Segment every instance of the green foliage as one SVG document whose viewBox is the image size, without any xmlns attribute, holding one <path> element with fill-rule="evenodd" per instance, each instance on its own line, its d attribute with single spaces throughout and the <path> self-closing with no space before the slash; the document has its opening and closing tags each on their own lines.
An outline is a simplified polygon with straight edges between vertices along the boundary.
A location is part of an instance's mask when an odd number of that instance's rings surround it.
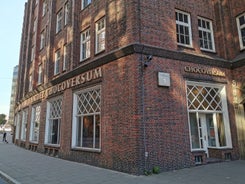
<svg viewBox="0 0 245 184">
<path fill-rule="evenodd" d="M 5 124 L 7 120 L 6 119 L 6 115 L 4 114 L 0 114 L 0 125 L 4 125 Z"/>
<path fill-rule="evenodd" d="M 159 174 L 160 172 L 160 167 L 158 166 L 154 166 L 152 170 L 153 174 Z"/>
</svg>

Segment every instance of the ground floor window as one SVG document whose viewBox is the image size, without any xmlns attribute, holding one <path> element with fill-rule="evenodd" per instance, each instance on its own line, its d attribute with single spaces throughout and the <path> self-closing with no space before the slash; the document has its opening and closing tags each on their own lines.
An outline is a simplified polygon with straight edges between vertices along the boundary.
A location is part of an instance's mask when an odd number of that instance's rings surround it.
<svg viewBox="0 0 245 184">
<path fill-rule="evenodd" d="M 207 151 L 208 146 L 209 147 L 219 148 L 224 147 L 231 147 L 231 143 L 230 128 L 228 114 L 226 98 L 225 87 L 224 85 L 213 84 L 193 82 L 187 82 L 187 96 L 188 106 L 189 120 L 190 134 L 191 146 L 192 150 L 203 150 Z"/>
<path fill-rule="evenodd" d="M 20 137 L 19 138 L 20 134 L 20 119 L 21 117 L 20 112 L 18 113 L 17 114 L 15 118 L 15 127 L 16 125 L 15 134 L 15 139 L 19 139 Z"/>
<path fill-rule="evenodd" d="M 39 132 L 40 122 L 40 118 L 41 106 L 40 105 L 36 105 L 32 107 L 32 115 L 31 119 L 30 134 L 30 141 L 33 142 L 38 142 L 39 138 Z"/>
<path fill-rule="evenodd" d="M 48 101 L 47 106 L 47 113 L 45 137 L 45 144 L 59 144 L 60 142 L 60 127 L 61 123 L 62 107 L 62 97 L 59 97 Z"/>
<path fill-rule="evenodd" d="M 100 115 L 101 107 L 100 109 L 101 101 L 101 91 L 99 86 L 95 87 L 84 90 L 78 92 L 74 94 L 74 99 L 73 110 L 74 108 L 73 117 L 73 128 L 72 135 L 73 133 L 72 146 L 74 148 L 78 148 L 96 150 L 100 150 L 100 125 L 101 127 L 100 119 Z"/>
<path fill-rule="evenodd" d="M 24 109 L 26 110 L 23 110 L 22 114 L 22 118 L 21 133 L 21 140 L 25 141 L 26 139 L 27 124 L 28 114 L 28 109 Z"/>
</svg>

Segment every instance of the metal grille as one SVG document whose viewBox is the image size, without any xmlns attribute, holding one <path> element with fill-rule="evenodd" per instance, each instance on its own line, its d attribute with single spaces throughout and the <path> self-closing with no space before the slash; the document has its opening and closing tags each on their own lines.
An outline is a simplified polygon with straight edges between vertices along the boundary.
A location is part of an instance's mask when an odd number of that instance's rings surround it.
<svg viewBox="0 0 245 184">
<path fill-rule="evenodd" d="M 100 93 L 101 93 L 100 89 L 92 89 L 89 91 L 83 92 L 77 95 L 78 103 L 77 110 L 77 114 L 80 115 L 84 115 L 88 114 L 99 113 L 100 111 L 101 96 Z"/>
<path fill-rule="evenodd" d="M 62 98 L 57 98 L 59 99 L 52 100 L 50 103 L 50 118 L 61 118 L 62 108 Z"/>
<path fill-rule="evenodd" d="M 188 109 L 191 110 L 202 110 L 221 111 L 222 109 L 222 103 L 220 93 L 220 89 L 216 87 L 208 87 L 197 85 L 187 85 L 187 89 L 188 105 Z"/>
</svg>

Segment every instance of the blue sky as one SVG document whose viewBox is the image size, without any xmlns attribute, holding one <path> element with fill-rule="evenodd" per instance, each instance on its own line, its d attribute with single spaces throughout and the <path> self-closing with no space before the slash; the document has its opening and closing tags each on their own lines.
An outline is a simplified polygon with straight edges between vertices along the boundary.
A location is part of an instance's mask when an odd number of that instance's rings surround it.
<svg viewBox="0 0 245 184">
<path fill-rule="evenodd" d="M 18 65 L 19 59 L 20 44 L 21 40 L 22 27 L 24 12 L 24 7 L 26 0 L 7 0 L 1 1 L 0 10 L 0 20 L 1 24 L 0 35 L 0 54 L 1 58 L 0 73 L 0 83 L 1 87 L 0 94 L 0 114 L 4 114 L 8 115 L 9 111 L 9 108 L 11 92 L 12 78 L 14 66 Z"/>
</svg>

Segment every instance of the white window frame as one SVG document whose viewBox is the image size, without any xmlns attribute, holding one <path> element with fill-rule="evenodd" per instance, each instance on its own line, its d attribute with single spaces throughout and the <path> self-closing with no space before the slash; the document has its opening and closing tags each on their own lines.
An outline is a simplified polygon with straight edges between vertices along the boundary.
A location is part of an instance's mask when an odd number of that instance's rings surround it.
<svg viewBox="0 0 245 184">
<path fill-rule="evenodd" d="M 59 49 L 55 52 L 55 56 L 54 69 L 54 75 L 55 75 L 59 74 L 60 70 L 60 66 L 61 54 L 61 50 Z"/>
<path fill-rule="evenodd" d="M 200 19 L 201 23 L 201 28 L 199 24 L 198 25 L 198 30 L 202 32 L 202 35 L 203 37 L 203 33 L 210 34 L 210 40 L 207 41 L 211 42 L 211 47 L 213 48 L 210 48 L 209 44 L 208 47 L 209 48 L 201 47 L 201 43 L 200 45 L 200 48 L 201 50 L 215 52 L 215 46 L 214 39 L 213 28 L 212 21 L 201 17 L 198 17 L 198 23 Z M 207 23 L 209 23 L 210 28 L 206 27 L 208 26 L 204 27 L 203 24 L 204 22 L 207 26 Z M 199 35 L 199 42 L 201 42 L 200 37 Z"/>
<path fill-rule="evenodd" d="M 80 38 L 81 42 L 80 49 L 80 61 L 82 61 L 90 57 L 90 47 L 91 43 L 90 38 L 90 29 L 86 29 L 86 30 L 82 32 Z"/>
<path fill-rule="evenodd" d="M 21 140 L 24 141 L 26 140 L 27 124 L 28 116 L 28 109 L 24 109 L 22 112 L 22 118 L 21 133 Z"/>
<path fill-rule="evenodd" d="M 96 22 L 96 45 L 95 50 L 96 48 L 95 52 L 96 54 L 101 52 L 105 50 L 105 46 L 106 34 L 106 20 L 104 16 L 103 18 Z"/>
<path fill-rule="evenodd" d="M 62 9 L 57 13 L 56 18 L 56 33 L 59 33 L 62 29 Z"/>
<path fill-rule="evenodd" d="M 64 25 L 66 26 L 68 24 L 69 12 L 69 6 L 68 1 L 65 5 L 64 12 Z"/>
<path fill-rule="evenodd" d="M 101 86 L 99 85 L 94 87 L 93 87 L 76 92 L 73 95 L 73 112 L 72 131 L 72 149 L 84 150 L 88 151 L 99 152 L 101 151 L 101 107 Z M 78 95 L 86 93 L 90 93 L 96 91 L 96 90 L 99 91 L 99 104 L 95 105 L 97 106 L 97 109 L 95 110 L 91 110 L 94 107 L 90 106 L 90 110 L 88 110 L 87 109 L 85 114 L 79 114 L 78 115 L 80 107 L 78 107 L 78 104 L 80 104 Z M 82 146 L 83 142 L 83 129 L 82 131 L 83 126 L 83 122 L 80 122 L 82 124 L 79 124 L 79 117 L 80 118 L 85 117 L 87 116 L 93 116 L 93 147 L 84 147 Z M 96 148 L 96 122 L 96 116 L 99 116 L 100 127 L 99 134 L 99 148 Z M 79 134 L 79 126 L 81 131 Z M 80 143 L 80 145 L 76 145 L 78 144 L 79 141 Z M 80 135 L 80 140 L 79 138 Z"/>
<path fill-rule="evenodd" d="M 183 35 L 185 36 L 189 36 L 189 44 L 178 42 L 178 40 L 176 37 L 177 41 L 177 45 L 179 45 L 189 47 L 193 47 L 192 42 L 192 36 L 191 21 L 190 14 L 186 12 L 178 10 L 175 10 L 175 14 L 176 14 L 180 15 L 178 14 L 186 15 L 187 17 L 187 19 L 188 23 L 187 23 L 183 21 L 177 20 L 177 16 L 176 19 L 176 36 L 178 37 L 177 26 L 186 27 L 188 28 L 188 35 Z"/>
<path fill-rule="evenodd" d="M 34 60 L 35 56 L 35 49 L 34 45 L 31 49 L 31 62 Z"/>
<path fill-rule="evenodd" d="M 238 34 L 239 36 L 240 50 L 244 50 L 245 48 L 245 34 L 243 38 L 242 37 L 242 33 L 241 33 L 243 29 L 244 31 L 245 27 L 245 23 L 242 25 L 240 25 L 240 21 L 239 20 L 242 16 L 245 20 L 245 13 L 243 13 L 243 14 L 239 16 L 236 18 L 237 24 Z"/>
<path fill-rule="evenodd" d="M 38 67 L 38 84 L 41 84 L 43 81 L 43 68 L 41 63 Z"/>
<path fill-rule="evenodd" d="M 40 39 L 40 50 L 44 48 L 45 46 L 45 30 L 41 32 Z"/>
<path fill-rule="evenodd" d="M 33 32 L 35 33 L 37 29 L 37 18 L 34 19 L 33 28 Z"/>
<path fill-rule="evenodd" d="M 43 0 L 42 9 L 42 16 L 46 16 L 45 15 L 47 11 L 47 1 L 45 0 Z"/>
<path fill-rule="evenodd" d="M 33 90 L 33 76 L 32 72 L 29 76 L 29 87 L 28 90 L 29 88 L 29 92 Z"/>
<path fill-rule="evenodd" d="M 63 71 L 67 70 L 68 60 L 67 49 L 67 45 L 64 45 L 63 50 L 63 68 L 62 66 L 63 70 Z"/>
<path fill-rule="evenodd" d="M 91 5 L 92 0 L 81 0 L 81 8 L 82 10 L 86 8 L 90 3 Z"/>
<path fill-rule="evenodd" d="M 220 147 L 218 143 L 217 142 L 217 136 L 216 139 L 216 147 L 214 148 L 232 148 L 231 134 L 229 118 L 228 112 L 227 101 L 226 90 L 224 85 L 220 84 L 216 84 L 200 82 L 190 81 L 186 81 L 186 91 L 187 91 L 187 85 L 194 85 L 206 87 L 210 87 L 219 88 L 220 92 L 219 92 L 221 99 L 222 109 L 220 110 L 192 110 L 188 109 L 188 105 L 187 104 L 188 119 L 189 117 L 189 113 L 222 113 L 223 117 L 224 124 L 225 128 L 226 146 Z M 196 151 L 203 150 L 203 148 L 197 148 L 193 149 L 192 146 L 191 128 L 190 123 L 190 118 L 188 121 L 189 126 L 189 130 L 190 140 L 191 151 Z M 186 97 L 188 103 L 188 99 L 187 92 L 186 92 Z M 217 131 L 217 127 L 215 127 L 216 133 Z M 216 121 L 215 117 L 214 120 L 215 121 Z M 214 126 L 217 126 L 217 124 L 215 123 L 216 125 Z M 209 145 L 208 147 L 210 147 Z"/>
<path fill-rule="evenodd" d="M 38 104 L 32 107 L 30 129 L 30 134 L 29 141 L 33 143 L 37 143 L 39 142 L 40 126 L 41 110 L 41 106 L 42 105 Z M 36 126 L 37 124 L 38 126 L 38 127 Z"/>
<path fill-rule="evenodd" d="M 62 98 L 61 96 L 52 99 L 47 102 L 47 113 L 46 118 L 45 135 L 45 144 L 47 145 L 60 146 L 60 137 L 61 125 L 62 107 Z M 55 143 L 52 142 L 52 126 L 54 123 L 58 123 L 57 142 Z M 57 120 L 59 122 L 54 122 Z M 53 112 L 54 111 L 56 112 Z"/>
<path fill-rule="evenodd" d="M 18 140 L 20 139 L 20 123 L 21 119 L 20 121 L 21 116 L 19 111 L 15 117 L 15 124 L 16 128 L 15 131 L 15 139 Z"/>
</svg>

